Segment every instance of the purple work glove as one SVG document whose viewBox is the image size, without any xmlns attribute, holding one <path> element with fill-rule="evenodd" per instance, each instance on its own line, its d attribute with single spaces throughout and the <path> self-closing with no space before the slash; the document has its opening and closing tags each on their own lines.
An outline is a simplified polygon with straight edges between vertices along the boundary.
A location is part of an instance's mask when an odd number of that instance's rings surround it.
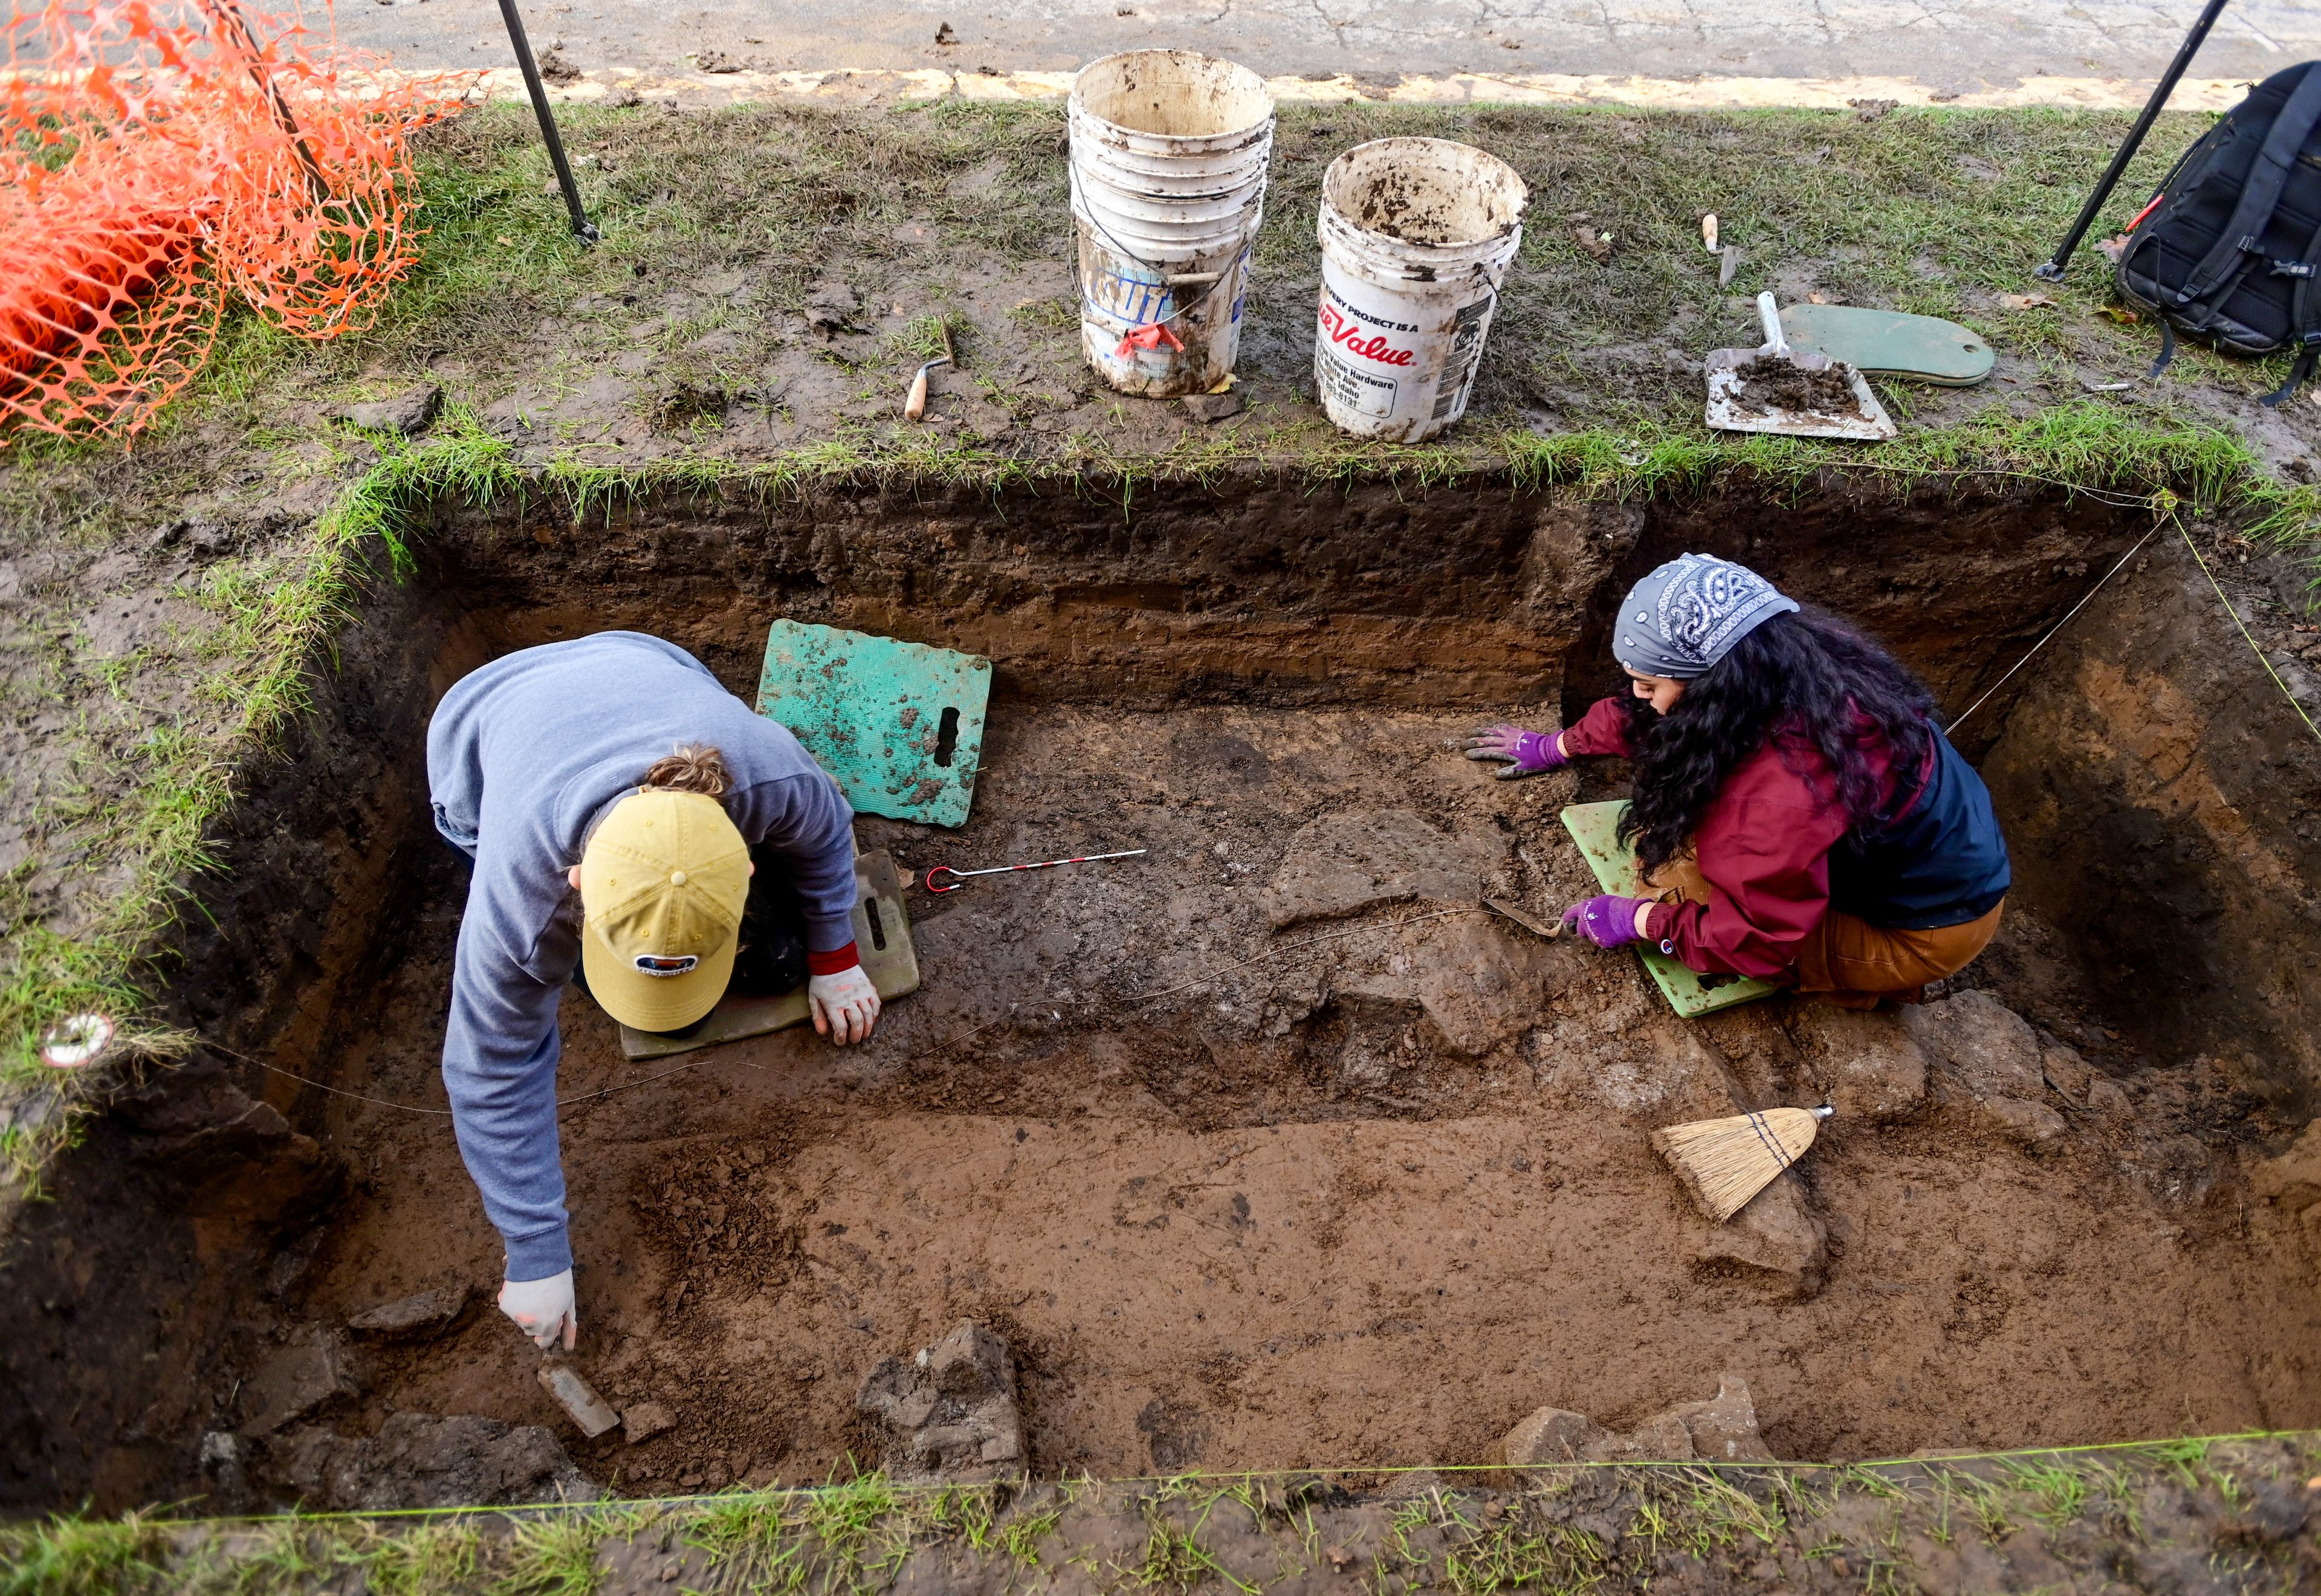
<svg viewBox="0 0 2321 1596">
<path fill-rule="evenodd" d="M 1643 939 L 1636 929 L 1637 911 L 1651 900 L 1604 893 L 1566 909 L 1561 923 L 1566 933 L 1575 933 L 1599 948 L 1617 948 Z"/>
<path fill-rule="evenodd" d="M 1507 723 L 1479 729 L 1462 745 L 1470 760 L 1505 762 L 1505 767 L 1494 773 L 1498 779 L 1515 779 L 1561 768 L 1570 759 L 1556 748 L 1559 732 L 1538 733 Z"/>
</svg>

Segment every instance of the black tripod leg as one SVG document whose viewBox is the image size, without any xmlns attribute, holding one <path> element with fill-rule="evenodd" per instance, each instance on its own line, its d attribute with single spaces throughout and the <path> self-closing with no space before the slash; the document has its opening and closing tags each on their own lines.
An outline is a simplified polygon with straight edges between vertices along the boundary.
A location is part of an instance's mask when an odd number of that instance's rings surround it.
<svg viewBox="0 0 2321 1596">
<path fill-rule="evenodd" d="M 499 0 L 499 6 L 567 206 L 574 235 L 587 247 L 600 241 L 598 230 L 587 219 L 515 0 Z"/>
<path fill-rule="evenodd" d="M 2035 277 L 2047 281 L 2061 281 L 2070 258 L 2079 246 L 2223 9 L 2226 0 L 2208 0 L 2134 126 L 2051 259 L 2035 269 Z"/>
</svg>

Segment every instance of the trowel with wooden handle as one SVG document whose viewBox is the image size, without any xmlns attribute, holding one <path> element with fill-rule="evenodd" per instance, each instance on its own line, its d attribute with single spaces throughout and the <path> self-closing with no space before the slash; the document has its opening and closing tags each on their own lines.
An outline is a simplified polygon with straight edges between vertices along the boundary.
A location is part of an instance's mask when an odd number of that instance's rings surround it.
<svg viewBox="0 0 2321 1596">
<path fill-rule="evenodd" d="M 946 318 L 940 326 L 944 352 L 942 356 L 920 366 L 907 392 L 904 411 L 905 418 L 915 422 L 923 418 L 929 395 L 929 373 L 938 366 L 956 365 L 955 351 Z"/>
</svg>

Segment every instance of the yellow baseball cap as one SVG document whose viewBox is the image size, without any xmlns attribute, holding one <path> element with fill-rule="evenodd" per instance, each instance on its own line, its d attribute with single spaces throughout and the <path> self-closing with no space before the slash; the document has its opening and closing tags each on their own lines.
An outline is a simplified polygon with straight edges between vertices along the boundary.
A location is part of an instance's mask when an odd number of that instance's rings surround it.
<svg viewBox="0 0 2321 1596">
<path fill-rule="evenodd" d="M 586 844 L 580 867 L 583 966 L 590 993 L 609 1015 L 633 1028 L 651 1032 L 682 1029 L 710 1012 L 730 983 L 750 877 L 750 851 L 718 801 L 698 793 L 644 788 L 616 803 Z"/>
</svg>

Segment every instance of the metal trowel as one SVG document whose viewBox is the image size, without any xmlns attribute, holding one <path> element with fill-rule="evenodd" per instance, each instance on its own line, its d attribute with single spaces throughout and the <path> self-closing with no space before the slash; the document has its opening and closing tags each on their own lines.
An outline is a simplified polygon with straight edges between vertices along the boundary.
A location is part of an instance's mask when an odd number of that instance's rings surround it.
<svg viewBox="0 0 2321 1596">
<path fill-rule="evenodd" d="M 1879 441 L 1895 437 L 1898 429 L 1859 370 L 1814 350 L 1793 349 L 1785 340 L 1773 293 L 1759 294 L 1757 304 L 1767 342 L 1758 349 L 1728 349 L 1711 352 L 1705 360 L 1708 395 L 1705 420 L 1711 429 Z"/>
</svg>

